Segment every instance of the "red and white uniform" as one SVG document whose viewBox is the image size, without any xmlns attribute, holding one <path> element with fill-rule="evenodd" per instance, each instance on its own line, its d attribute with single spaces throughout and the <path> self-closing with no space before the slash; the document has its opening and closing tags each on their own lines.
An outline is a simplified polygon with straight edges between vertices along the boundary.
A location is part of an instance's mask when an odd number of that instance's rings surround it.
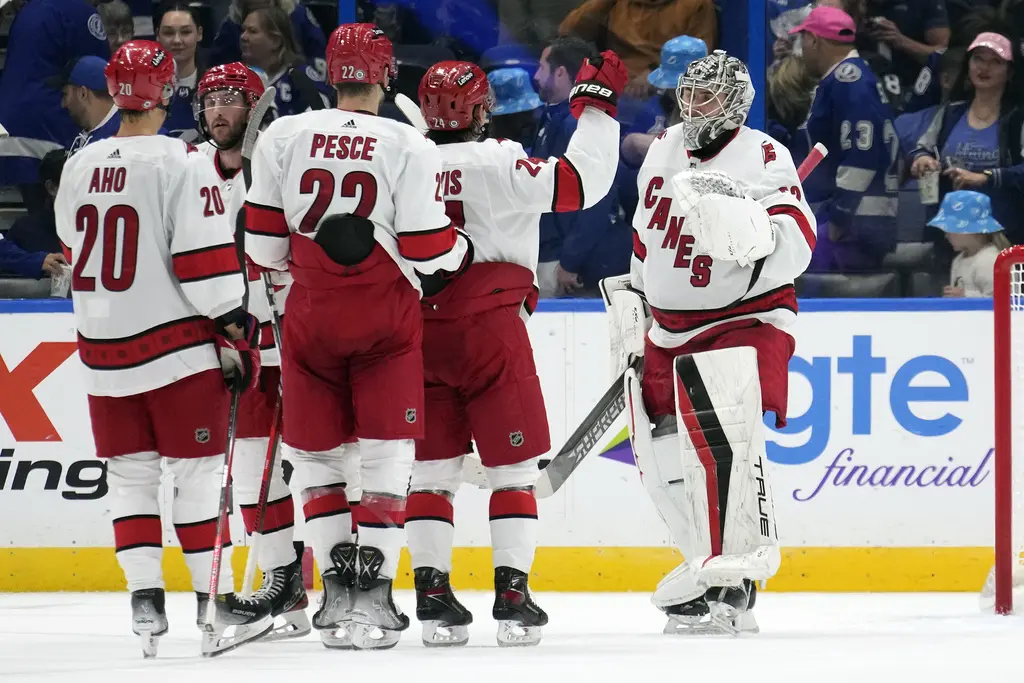
<svg viewBox="0 0 1024 683">
<path fill-rule="evenodd" d="M 795 319 L 797 304 L 793 282 L 808 266 L 815 241 L 815 217 L 802 196 L 802 186 L 787 148 L 766 134 L 742 126 L 716 155 L 703 159 L 683 148 L 681 124 L 667 129 L 652 145 L 637 178 L 640 201 L 633 219 L 634 249 L 631 268 L 632 286 L 644 292 L 654 316 L 645 351 L 644 398 L 651 416 L 674 414 L 671 362 L 675 356 L 718 348 L 749 345 L 757 348 L 764 406 L 784 421 L 788 383 L 787 363 L 793 351 L 793 338 L 782 330 Z M 699 249 L 685 223 L 671 189 L 671 177 L 685 169 L 721 171 L 735 180 L 746 195 L 762 204 L 776 228 L 776 249 L 762 261 L 742 268 L 734 261 L 715 260 Z"/>
<path fill-rule="evenodd" d="M 55 205 L 57 234 L 70 251 L 73 263 L 72 287 L 81 361 L 85 364 L 88 393 L 94 396 L 128 396 L 156 389 L 206 370 L 221 370 L 214 344 L 214 318 L 241 306 L 244 285 L 218 178 L 204 154 L 177 139 L 154 137 L 108 138 L 82 150 L 68 161 Z"/>
</svg>

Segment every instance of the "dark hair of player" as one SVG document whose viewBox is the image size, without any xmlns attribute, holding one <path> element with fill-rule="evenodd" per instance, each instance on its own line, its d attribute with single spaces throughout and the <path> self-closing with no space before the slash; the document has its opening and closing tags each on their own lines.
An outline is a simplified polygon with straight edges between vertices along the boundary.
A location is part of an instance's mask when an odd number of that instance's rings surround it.
<svg viewBox="0 0 1024 683">
<path fill-rule="evenodd" d="M 570 80 L 574 80 L 585 59 L 590 58 L 595 58 L 598 54 L 596 47 L 591 43 L 577 36 L 561 36 L 552 41 L 547 61 L 552 72 L 563 66 L 568 73 Z"/>
</svg>

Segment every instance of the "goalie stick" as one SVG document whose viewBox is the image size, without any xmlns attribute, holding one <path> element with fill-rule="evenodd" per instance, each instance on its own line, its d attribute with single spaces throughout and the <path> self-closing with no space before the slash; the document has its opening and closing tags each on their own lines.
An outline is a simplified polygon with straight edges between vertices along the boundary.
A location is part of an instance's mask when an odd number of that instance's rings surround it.
<svg viewBox="0 0 1024 683">
<path fill-rule="evenodd" d="M 558 491 L 572 473 L 602 439 L 608 430 L 625 410 L 624 372 L 613 383 L 556 455 L 548 463 L 541 473 L 535 486 L 536 496 L 540 498 L 546 498 Z M 828 149 L 821 143 L 817 143 L 796 171 L 802 183 L 828 154 Z M 642 368 L 642 357 L 637 357 L 629 366 L 639 375 Z"/>
</svg>

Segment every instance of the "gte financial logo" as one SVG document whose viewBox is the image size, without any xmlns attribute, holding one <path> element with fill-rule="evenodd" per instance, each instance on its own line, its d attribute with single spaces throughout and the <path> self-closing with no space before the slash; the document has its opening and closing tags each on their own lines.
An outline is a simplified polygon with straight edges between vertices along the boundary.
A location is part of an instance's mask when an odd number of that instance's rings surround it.
<svg viewBox="0 0 1024 683">
<path fill-rule="evenodd" d="M 955 411 L 969 400 L 968 382 L 960 368 L 946 357 L 931 355 L 915 356 L 896 366 L 886 357 L 873 355 L 871 335 L 854 335 L 850 355 L 805 357 L 793 356 L 789 366 L 792 403 L 794 374 L 802 376 L 810 385 L 811 403 L 802 415 L 789 414 L 787 427 L 775 430 L 772 414 L 766 415 L 768 460 L 785 465 L 805 465 L 825 455 L 828 462 L 815 485 L 791 492 L 796 501 L 809 501 L 831 488 L 855 487 L 902 488 L 977 487 L 990 475 L 992 450 L 987 443 L 976 453 L 954 453 L 940 441 L 933 442 L 930 449 L 919 444 L 907 450 L 907 436 L 938 438 L 953 433 L 964 421 Z M 880 393 L 887 399 L 889 410 L 881 414 L 892 419 L 902 432 L 886 429 L 885 437 L 878 433 L 870 442 L 870 464 L 863 464 L 851 443 L 833 443 L 833 420 L 842 423 L 842 431 L 855 437 L 873 434 L 872 412 Z M 847 375 L 850 394 L 833 392 L 835 381 Z M 781 439 L 776 435 L 794 435 Z"/>
<path fill-rule="evenodd" d="M 67 463 L 51 459 L 30 460 L 19 457 L 19 445 L 32 442 L 59 443 L 63 440 L 33 391 L 76 351 L 75 342 L 42 342 L 17 365 L 10 366 L 0 354 L 0 416 L 13 437 L 15 444 L 0 443 L 0 491 L 22 491 L 41 486 L 44 491 L 60 491 L 63 498 L 69 500 L 91 500 L 103 497 L 107 491 L 105 464 L 94 458 Z"/>
</svg>

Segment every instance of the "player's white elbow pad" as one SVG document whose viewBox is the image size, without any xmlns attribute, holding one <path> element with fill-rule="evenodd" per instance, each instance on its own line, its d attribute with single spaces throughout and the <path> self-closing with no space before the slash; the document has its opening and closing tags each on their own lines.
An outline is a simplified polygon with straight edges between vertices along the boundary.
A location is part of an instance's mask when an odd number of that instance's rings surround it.
<svg viewBox="0 0 1024 683">
<path fill-rule="evenodd" d="M 729 197 L 721 195 L 708 195 L 701 198 L 694 209 L 687 217 L 686 225 L 692 233 L 698 246 L 713 258 L 728 261 L 736 261 L 742 268 L 771 254 L 775 250 L 776 238 L 775 227 L 765 209 L 755 200 L 745 197 Z"/>
</svg>

